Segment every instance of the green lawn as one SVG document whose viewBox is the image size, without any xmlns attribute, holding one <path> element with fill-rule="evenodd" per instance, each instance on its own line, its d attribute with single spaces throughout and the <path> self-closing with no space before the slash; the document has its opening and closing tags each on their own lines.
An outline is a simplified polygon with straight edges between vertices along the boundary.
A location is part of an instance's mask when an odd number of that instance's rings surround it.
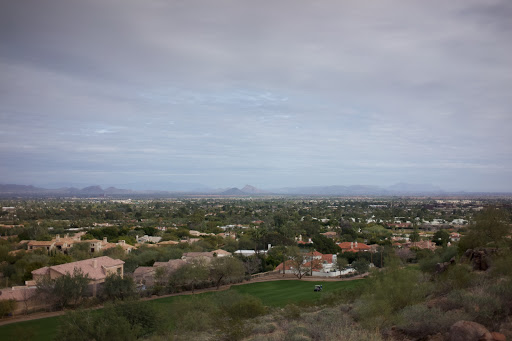
<svg viewBox="0 0 512 341">
<path fill-rule="evenodd" d="M 50 341 L 54 339 L 60 317 L 52 317 L 16 323 L 0 326 L 0 339 L 6 341 L 13 341 L 17 340 L 30 341 L 34 340 L 41 341 Z"/>
<path fill-rule="evenodd" d="M 310 303 L 315 301 L 325 294 L 339 289 L 356 287 L 361 284 L 363 280 L 331 282 L 323 281 L 309 281 L 288 280 L 280 281 L 264 282 L 233 286 L 230 290 L 252 295 L 261 299 L 264 305 L 281 307 L 291 303 Z M 29 321 L 0 326 L 0 340 L 4 341 L 17 340 L 29 341 L 33 340 L 42 341 L 46 341 L 53 340 L 58 325 L 59 317 L 52 317 L 43 319 Z M 167 297 L 150 301 L 152 305 L 161 306 L 169 304 L 178 299 L 186 299 L 206 295 L 215 295 L 215 292 L 203 293 L 204 294 Z M 323 292 L 317 292 L 313 291 L 315 283 L 323 285 Z"/>
<path fill-rule="evenodd" d="M 237 286 L 233 286 L 230 290 L 235 290 L 241 293 L 249 294 L 257 297 L 261 299 L 264 305 L 269 306 L 277 306 L 281 307 L 291 303 L 312 302 L 316 301 L 323 295 L 338 289 L 351 288 L 360 285 L 362 280 L 332 282 L 324 281 L 288 281 L 283 281 L 263 282 Z M 322 292 L 314 292 L 314 284 L 324 285 Z"/>
</svg>

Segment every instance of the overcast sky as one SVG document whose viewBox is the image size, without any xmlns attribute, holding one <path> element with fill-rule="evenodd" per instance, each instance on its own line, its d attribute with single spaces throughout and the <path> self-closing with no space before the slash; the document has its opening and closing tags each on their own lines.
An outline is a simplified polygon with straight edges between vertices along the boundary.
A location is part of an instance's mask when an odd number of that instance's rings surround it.
<svg viewBox="0 0 512 341">
<path fill-rule="evenodd" d="M 0 183 L 111 185 L 145 183 L 199 183 L 213 187 L 240 187 L 249 184 L 262 188 L 311 185 L 391 185 L 398 182 L 434 184 L 448 190 L 487 191 L 512 191 L 512 2 L 507 0 L 401 1 L 305 1 L 85 0 L 7 0 L 0 3 Z"/>
</svg>

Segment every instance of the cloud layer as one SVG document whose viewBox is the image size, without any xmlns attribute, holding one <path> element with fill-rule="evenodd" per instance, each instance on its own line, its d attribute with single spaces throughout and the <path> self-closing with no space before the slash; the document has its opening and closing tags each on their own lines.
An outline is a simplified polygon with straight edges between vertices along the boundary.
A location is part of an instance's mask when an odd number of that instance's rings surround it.
<svg viewBox="0 0 512 341">
<path fill-rule="evenodd" d="M 129 0 L 87 1 L 52 0 L 43 2 L 13 1 L 3 3 L 0 13 L 0 171 L 3 183 L 43 184 L 61 182 L 116 184 L 143 182 L 199 182 L 212 187 L 254 185 L 261 187 L 342 184 L 365 184 L 388 185 L 396 182 L 431 183 L 445 188 L 478 191 L 512 191 L 512 97 L 509 92 L 512 87 L 512 5 L 507 0 L 411 1 L 255 1 L 133 1 Z"/>
</svg>

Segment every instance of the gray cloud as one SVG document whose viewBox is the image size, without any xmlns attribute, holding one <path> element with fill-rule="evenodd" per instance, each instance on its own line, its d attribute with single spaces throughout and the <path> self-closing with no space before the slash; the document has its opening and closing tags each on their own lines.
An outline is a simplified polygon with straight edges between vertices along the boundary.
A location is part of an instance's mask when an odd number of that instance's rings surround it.
<svg viewBox="0 0 512 341">
<path fill-rule="evenodd" d="M 0 149 L 2 182 L 45 184 L 62 179 L 81 183 L 144 182 L 148 177 L 164 181 L 202 182 L 212 186 L 230 186 L 248 183 L 264 187 L 325 184 L 389 184 L 400 181 L 429 182 L 450 189 L 512 191 L 512 139 L 509 132 L 512 122 L 510 89 L 512 84 L 511 42 L 512 30 L 512 5 L 505 0 L 477 1 L 382 1 L 376 2 L 334 1 L 143 1 L 79 1 L 50 0 L 38 2 L 12 1 L 0 6 Z"/>
</svg>

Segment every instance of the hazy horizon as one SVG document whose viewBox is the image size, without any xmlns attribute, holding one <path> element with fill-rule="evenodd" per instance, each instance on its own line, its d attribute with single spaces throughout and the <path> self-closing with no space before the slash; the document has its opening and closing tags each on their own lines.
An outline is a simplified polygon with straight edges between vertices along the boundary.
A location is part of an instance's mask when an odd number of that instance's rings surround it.
<svg viewBox="0 0 512 341">
<path fill-rule="evenodd" d="M 7 1 L 0 5 L 0 182 L 42 186 L 53 183 L 69 183 L 95 185 L 151 183 L 198 183 L 212 188 L 243 187 L 246 183 L 259 188 L 344 185 L 372 185 L 386 187 L 397 183 L 430 184 L 448 191 L 512 192 L 512 95 L 512 3 L 505 0 L 424 1 L 316 2 L 297 0 L 246 2 L 232 0 L 148 1 L 87 1 L 49 0 L 42 2 Z"/>
</svg>

